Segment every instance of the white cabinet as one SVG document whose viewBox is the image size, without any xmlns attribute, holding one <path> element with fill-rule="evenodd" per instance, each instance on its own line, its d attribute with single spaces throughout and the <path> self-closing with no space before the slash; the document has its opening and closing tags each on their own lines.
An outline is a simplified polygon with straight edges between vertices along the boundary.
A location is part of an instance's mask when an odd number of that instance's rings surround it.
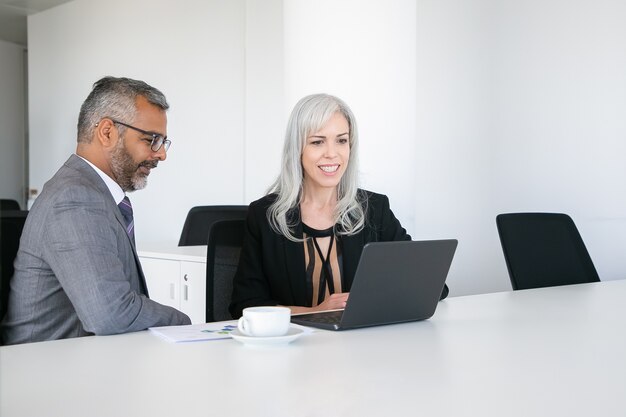
<svg viewBox="0 0 626 417">
<path fill-rule="evenodd" d="M 140 256 L 140 259 L 148 288 L 150 298 L 162 304 L 170 306 L 180 310 L 180 279 L 181 261 Z"/>
<path fill-rule="evenodd" d="M 138 252 L 146 280 L 151 299 L 158 302 L 178 309 L 188 315 L 193 323 L 205 323 L 206 307 L 206 246 L 197 246 L 181 247 L 165 244 L 163 245 L 146 245 L 140 246 Z"/>
<path fill-rule="evenodd" d="M 193 323 L 206 323 L 206 258 L 203 263 L 195 262 L 181 261 L 180 284 L 180 310 L 187 314 L 191 319 Z"/>
</svg>

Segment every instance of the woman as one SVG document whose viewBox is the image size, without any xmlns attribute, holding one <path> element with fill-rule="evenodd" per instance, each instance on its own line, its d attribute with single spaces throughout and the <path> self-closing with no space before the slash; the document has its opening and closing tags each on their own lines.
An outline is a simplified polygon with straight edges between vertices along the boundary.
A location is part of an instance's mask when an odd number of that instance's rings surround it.
<svg viewBox="0 0 626 417">
<path fill-rule="evenodd" d="M 240 317 L 244 308 L 262 305 L 282 305 L 290 307 L 293 313 L 299 313 L 344 308 L 363 247 L 366 243 L 374 241 L 394 241 L 411 239 L 389 208 L 389 202 L 386 196 L 359 189 L 357 185 L 358 134 L 355 118 L 348 106 L 341 99 L 325 94 L 315 94 L 303 98 L 295 106 L 289 120 L 285 139 L 281 173 L 266 196 L 250 204 L 247 221 L 247 228 L 238 269 L 234 279 L 233 295 L 230 310 L 234 318 Z M 441 299 L 447 296 L 448 290 L 445 286 Z"/>
</svg>

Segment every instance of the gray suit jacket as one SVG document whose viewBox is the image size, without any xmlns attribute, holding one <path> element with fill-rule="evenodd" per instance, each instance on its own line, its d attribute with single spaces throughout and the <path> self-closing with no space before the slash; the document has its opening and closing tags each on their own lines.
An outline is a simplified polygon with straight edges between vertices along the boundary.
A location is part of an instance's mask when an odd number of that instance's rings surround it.
<svg viewBox="0 0 626 417">
<path fill-rule="evenodd" d="M 190 324 L 189 318 L 182 312 L 149 299 L 145 281 L 136 250 L 125 230 L 125 222 L 107 186 L 89 164 L 73 154 L 53 177 L 47 182 L 28 215 L 15 263 L 15 273 L 11 280 L 7 315 L 2 324 L 3 343 L 10 344 L 75 337 L 93 334 L 102 335 L 138 331 L 154 326 Z"/>
</svg>

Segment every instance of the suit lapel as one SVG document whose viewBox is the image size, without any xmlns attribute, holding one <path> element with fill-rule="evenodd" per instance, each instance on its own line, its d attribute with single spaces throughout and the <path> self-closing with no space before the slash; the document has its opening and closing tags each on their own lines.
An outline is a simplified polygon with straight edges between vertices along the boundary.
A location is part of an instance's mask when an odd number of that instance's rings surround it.
<svg viewBox="0 0 626 417">
<path fill-rule="evenodd" d="M 130 245 L 137 268 L 140 282 L 144 294 L 149 297 L 147 285 L 138 254 L 136 250 L 135 243 L 131 238 L 126 231 L 126 221 L 121 213 L 119 208 L 111 196 L 111 205 L 110 209 L 115 215 L 117 221 L 124 232 L 124 234 Z"/>
<path fill-rule="evenodd" d="M 342 236 L 341 241 L 342 241 L 343 275 L 342 280 L 345 286 L 344 291 L 349 291 L 351 287 L 364 244 L 364 233 L 362 231 L 354 235 L 348 236 Z"/>
<path fill-rule="evenodd" d="M 126 222 L 119 208 L 115 202 L 109 189 L 102 179 L 94 169 L 80 157 L 74 154 L 66 161 L 66 165 L 70 168 L 80 171 L 102 194 L 108 196 L 107 200 L 107 209 L 109 213 L 113 213 L 116 219 L 123 231 L 130 245 L 138 272 L 140 284 L 143 290 L 143 292 L 148 298 L 148 292 L 147 285 L 138 255 L 134 243 L 126 231 Z"/>
<path fill-rule="evenodd" d="M 133 254 L 137 268 L 141 286 L 142 286 L 144 295 L 149 298 L 148 288 L 139 258 L 134 244 L 131 241 L 131 246 L 133 253 Z M 130 236 L 129 238 L 128 236 L 129 240 L 130 242 Z"/>
<path fill-rule="evenodd" d="M 287 269 L 287 274 L 291 290 L 294 305 L 300 305 L 307 306 L 311 303 L 307 298 L 306 286 L 304 248 L 302 242 L 294 242 L 281 235 L 284 248 L 284 253 Z M 303 234 L 303 229 L 300 221 L 295 231 L 295 237 L 302 238 Z"/>
</svg>

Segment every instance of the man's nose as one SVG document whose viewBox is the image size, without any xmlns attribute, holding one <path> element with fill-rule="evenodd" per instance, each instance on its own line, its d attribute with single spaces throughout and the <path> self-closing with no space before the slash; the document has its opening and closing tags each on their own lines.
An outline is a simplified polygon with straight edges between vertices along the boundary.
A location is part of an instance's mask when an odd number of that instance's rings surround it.
<svg viewBox="0 0 626 417">
<path fill-rule="evenodd" d="M 164 161 L 167 157 L 167 151 L 165 150 L 165 146 L 161 146 L 158 151 L 154 152 L 156 156 L 156 158 L 160 160 L 160 161 Z"/>
</svg>

